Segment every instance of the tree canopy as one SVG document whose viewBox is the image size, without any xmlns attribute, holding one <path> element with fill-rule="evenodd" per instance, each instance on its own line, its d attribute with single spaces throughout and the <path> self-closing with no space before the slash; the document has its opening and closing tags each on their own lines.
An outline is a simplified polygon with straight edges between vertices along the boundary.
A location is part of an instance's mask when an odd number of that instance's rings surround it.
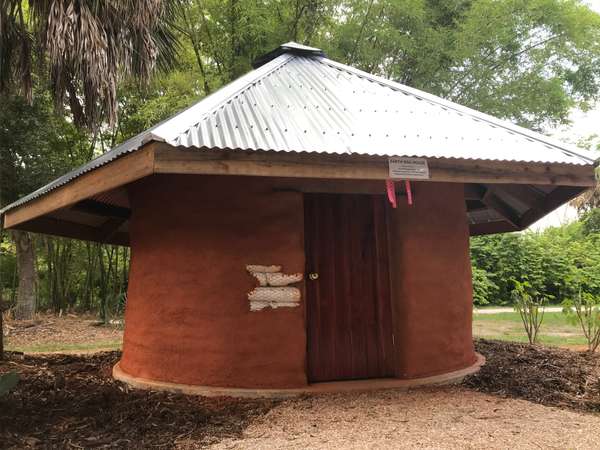
<svg viewBox="0 0 600 450">
<path fill-rule="evenodd" d="M 542 129 L 566 122 L 571 108 L 588 108 L 597 100 L 600 90 L 600 17 L 579 0 L 157 0 L 130 1 L 104 0 L 0 0 L 0 207 L 42 185 L 54 177 L 185 108 L 251 69 L 252 60 L 289 40 L 322 48 L 330 58 L 426 91 L 525 126 Z M 477 302 L 508 302 L 515 282 L 525 282 L 559 302 L 578 282 L 595 291 L 598 222 L 593 203 L 587 203 L 590 213 L 581 224 L 549 230 L 540 234 L 511 234 L 472 239 L 474 295 Z M 115 299 L 126 286 L 127 254 L 89 244 L 46 237 L 35 242 L 41 287 L 36 290 L 40 306 L 90 308 L 109 294 Z M 0 287 L 10 294 L 3 297 L 14 299 L 15 282 L 14 247 L 6 235 L 0 242 Z"/>
</svg>

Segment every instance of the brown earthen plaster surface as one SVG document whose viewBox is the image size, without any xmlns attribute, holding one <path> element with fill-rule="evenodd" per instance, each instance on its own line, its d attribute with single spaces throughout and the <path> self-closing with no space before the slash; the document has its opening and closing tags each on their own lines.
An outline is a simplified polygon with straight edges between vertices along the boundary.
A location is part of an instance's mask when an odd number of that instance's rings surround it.
<svg viewBox="0 0 600 450">
<path fill-rule="evenodd" d="M 247 294 L 257 283 L 246 270 L 246 264 L 279 264 L 289 273 L 304 272 L 303 223 L 302 194 L 294 192 L 274 192 L 267 179 L 243 177 L 160 176 L 147 178 L 133 185 L 129 191 L 132 206 L 131 229 L 132 257 L 121 368 L 132 376 L 170 382 L 213 386 L 286 388 L 306 385 L 305 364 L 306 345 L 303 301 L 300 307 L 269 309 L 251 313 Z"/>
<path fill-rule="evenodd" d="M 476 359 L 472 339 L 472 299 L 471 268 L 469 254 L 469 235 L 462 184 L 421 182 L 412 184 L 415 204 L 408 206 L 405 198 L 399 199 L 397 210 L 390 209 L 390 222 L 392 301 L 394 316 L 397 376 L 401 378 L 413 378 L 429 376 L 460 369 L 472 365 Z"/>
<path fill-rule="evenodd" d="M 306 384 L 306 335 L 304 290 L 299 283 L 303 297 L 298 307 L 271 309 L 251 312 L 247 294 L 257 283 L 245 269 L 248 264 L 281 265 L 286 273 L 305 272 L 302 193 L 272 189 L 277 183 L 268 178 L 177 175 L 156 175 L 137 182 L 130 187 L 132 214 L 130 226 L 132 256 L 123 351 L 120 369 L 128 377 L 187 385 L 259 389 L 303 388 Z M 413 184 L 415 205 L 408 207 L 404 198 L 399 198 L 398 210 L 389 209 L 389 225 L 393 314 L 394 318 L 396 377 L 409 379 L 433 376 L 470 367 L 476 362 L 471 333 L 472 295 L 467 224 L 462 184 L 422 182 Z"/>
</svg>

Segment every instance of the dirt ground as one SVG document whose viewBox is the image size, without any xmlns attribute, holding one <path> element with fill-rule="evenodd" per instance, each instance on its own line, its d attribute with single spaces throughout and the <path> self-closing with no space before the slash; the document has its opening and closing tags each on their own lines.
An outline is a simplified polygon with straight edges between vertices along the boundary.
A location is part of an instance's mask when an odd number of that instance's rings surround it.
<svg viewBox="0 0 600 450">
<path fill-rule="evenodd" d="M 59 317 L 53 314 L 38 314 L 35 320 L 27 321 L 21 321 L 7 320 L 4 326 L 4 335 L 5 345 L 8 350 L 16 350 L 30 352 L 51 352 L 57 349 L 66 349 L 74 351 L 101 348 L 109 350 L 119 348 L 123 333 L 123 326 L 119 323 L 108 325 L 100 325 L 97 317 L 91 316 L 73 315 L 69 314 Z"/>
<path fill-rule="evenodd" d="M 288 400 L 278 405 L 248 426 L 241 437 L 224 439 L 212 447 L 217 449 L 266 448 L 429 448 L 462 449 L 478 448 L 495 449 L 517 448 L 522 449 L 547 448 L 600 449 L 600 356 L 562 349 L 494 341 L 477 340 L 477 350 L 487 357 L 487 363 L 480 372 L 467 378 L 460 386 L 435 387 L 405 391 L 383 391 L 370 393 L 335 395 Z"/>
<path fill-rule="evenodd" d="M 248 426 L 241 438 L 227 438 L 211 447 L 218 449 L 237 449 L 246 448 L 261 449 L 284 448 L 296 449 L 313 448 L 341 449 L 368 448 L 505 449 L 509 448 L 530 449 L 549 448 L 594 449 L 600 448 L 600 417 L 593 415 L 547 407 L 521 400 L 507 399 L 479 393 L 460 386 L 409 391 L 385 391 L 348 395 L 334 395 L 285 401 Z"/>
<path fill-rule="evenodd" d="M 119 358 L 118 351 L 83 355 L 31 355 L 9 354 L 9 360 L 0 363 L 0 373 L 17 370 L 23 378 L 16 389 L 0 399 L 0 448 L 203 448 L 210 445 L 220 448 L 415 448 L 600 448 L 600 356 L 564 350 L 493 341 L 478 340 L 477 349 L 487 357 L 488 364 L 477 374 L 470 377 L 460 386 L 310 397 L 284 401 L 189 397 L 173 394 L 131 390 L 110 376 L 111 367 Z"/>
</svg>

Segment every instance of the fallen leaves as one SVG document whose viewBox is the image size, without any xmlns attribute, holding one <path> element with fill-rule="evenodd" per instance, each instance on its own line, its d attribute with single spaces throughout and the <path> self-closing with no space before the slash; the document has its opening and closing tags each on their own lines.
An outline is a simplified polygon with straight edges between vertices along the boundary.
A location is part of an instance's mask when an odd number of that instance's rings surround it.
<svg viewBox="0 0 600 450">
<path fill-rule="evenodd" d="M 67 448 L 109 448 L 172 447 L 176 444 L 192 442 L 198 447 L 217 441 L 224 437 L 237 436 L 252 418 L 269 410 L 276 403 L 268 400 L 240 400 L 229 398 L 206 398 L 167 393 L 133 390 L 111 378 L 111 367 L 120 357 L 119 351 L 83 355 L 54 355 L 32 356 L 8 353 L 8 361 L 0 362 L 0 373 L 16 370 L 21 374 L 21 381 L 16 388 L 0 400 L 0 441 L 3 447 L 33 448 L 40 447 Z"/>
</svg>

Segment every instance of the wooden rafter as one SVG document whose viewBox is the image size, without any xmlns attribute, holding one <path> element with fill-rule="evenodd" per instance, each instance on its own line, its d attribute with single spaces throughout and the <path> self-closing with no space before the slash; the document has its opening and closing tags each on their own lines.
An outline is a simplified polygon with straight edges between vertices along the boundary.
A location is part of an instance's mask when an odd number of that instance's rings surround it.
<svg viewBox="0 0 600 450">
<path fill-rule="evenodd" d="M 119 229 L 128 219 L 123 217 L 110 217 L 98 230 L 98 236 L 100 242 L 109 242 L 117 233 Z"/>
<path fill-rule="evenodd" d="M 89 199 L 88 199 L 77 202 L 71 209 L 89 214 L 102 216 L 106 217 L 126 219 L 130 218 L 131 209 L 112 205 Z"/>
<path fill-rule="evenodd" d="M 523 228 L 527 227 L 536 221 L 548 212 L 569 201 L 581 194 L 583 190 L 577 187 L 562 186 L 555 189 L 547 195 L 539 199 L 537 203 L 528 211 L 521 218 L 519 225 Z"/>
<path fill-rule="evenodd" d="M 488 189 L 482 198 L 482 202 L 491 209 L 498 213 L 502 217 L 517 230 L 520 229 L 519 224 L 519 219 L 518 214 L 497 196 L 492 190 Z"/>
<path fill-rule="evenodd" d="M 105 232 L 103 235 L 101 229 L 87 225 L 68 221 L 48 216 L 42 216 L 19 225 L 19 229 L 32 232 L 48 234 L 67 237 L 75 237 L 85 240 L 103 243 L 108 243 L 120 245 L 128 245 L 129 239 L 127 233 L 118 232 L 118 229 L 111 233 Z"/>
<path fill-rule="evenodd" d="M 474 200 L 481 201 L 486 191 L 485 187 L 479 184 L 471 183 L 467 183 L 464 185 L 465 195 L 465 200 Z"/>
<path fill-rule="evenodd" d="M 83 175 L 66 184 L 55 189 L 42 196 L 23 205 L 7 211 L 4 215 L 4 227 L 9 228 L 67 206 L 72 205 L 93 195 L 113 189 L 153 173 L 154 157 L 152 147 L 149 146 L 136 152 L 118 159 Z"/>
<path fill-rule="evenodd" d="M 544 195 L 528 185 L 487 185 L 488 190 L 490 190 L 498 196 L 507 195 L 512 198 L 531 207 L 535 206 Z"/>
</svg>

